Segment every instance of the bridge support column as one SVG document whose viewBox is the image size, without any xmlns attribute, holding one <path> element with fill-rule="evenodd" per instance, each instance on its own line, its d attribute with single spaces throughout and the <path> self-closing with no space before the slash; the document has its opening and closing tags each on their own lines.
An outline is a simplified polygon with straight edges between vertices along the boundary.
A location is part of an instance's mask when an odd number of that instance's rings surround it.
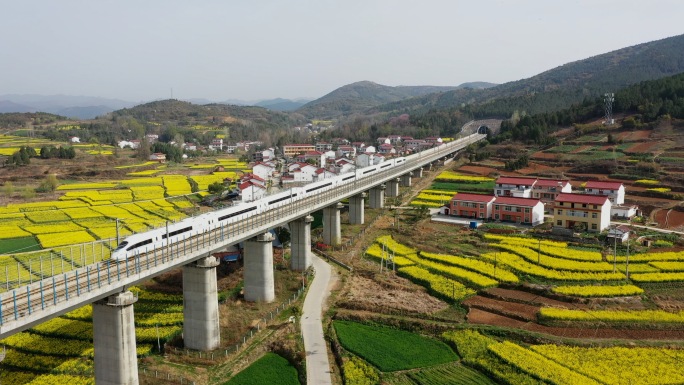
<svg viewBox="0 0 684 385">
<path fill-rule="evenodd" d="M 414 170 L 414 176 L 417 178 L 422 178 L 423 176 L 423 167 L 419 167 L 418 169 Z"/>
<path fill-rule="evenodd" d="M 393 179 L 386 182 L 386 193 L 385 193 L 387 197 L 395 197 L 399 196 L 399 178 L 395 178 L 397 179 Z"/>
<path fill-rule="evenodd" d="M 309 215 L 306 216 L 289 223 L 291 238 L 291 255 L 290 266 L 291 270 L 300 271 L 304 271 L 312 264 L 311 251 L 311 224 L 313 221 L 313 217 Z"/>
<path fill-rule="evenodd" d="M 135 385 L 139 384 L 133 305 L 138 300 L 129 290 L 93 303 L 93 324 L 95 382 L 99 385 Z"/>
<path fill-rule="evenodd" d="M 385 185 L 381 185 L 371 188 L 370 191 L 369 205 L 371 209 L 384 208 L 384 195 Z"/>
<path fill-rule="evenodd" d="M 270 232 L 268 232 L 245 241 L 244 246 L 244 296 L 245 300 L 253 302 L 257 301 L 272 302 L 275 298 L 274 278 L 273 255 L 273 249 L 272 242 L 274 238 Z"/>
<path fill-rule="evenodd" d="M 412 178 L 411 173 L 407 173 L 409 174 L 402 175 L 401 178 L 401 186 L 404 187 L 410 187 L 412 184 Z"/>
<path fill-rule="evenodd" d="M 220 263 L 213 255 L 198 260 L 183 267 L 183 311 L 184 315 L 183 330 L 184 344 L 187 348 L 206 351 L 218 348 L 220 344 L 220 335 L 216 268 Z"/>
<path fill-rule="evenodd" d="M 366 195 L 364 192 L 360 194 L 356 195 L 349 198 L 349 218 L 350 224 L 362 224 L 365 222 L 364 213 L 364 203 Z"/>
<path fill-rule="evenodd" d="M 341 243 L 341 232 L 340 209 L 344 206 L 340 203 L 336 203 L 336 204 L 323 208 L 323 243 L 330 245 L 337 245 Z"/>
</svg>

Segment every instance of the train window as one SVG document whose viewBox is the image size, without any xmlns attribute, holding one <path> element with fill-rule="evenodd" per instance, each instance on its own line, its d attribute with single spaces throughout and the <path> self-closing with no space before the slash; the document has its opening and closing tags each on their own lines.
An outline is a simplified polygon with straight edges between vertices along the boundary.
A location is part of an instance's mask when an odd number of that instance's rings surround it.
<svg viewBox="0 0 684 385">
<path fill-rule="evenodd" d="M 128 242 L 124 241 L 122 242 L 121 242 L 115 250 L 116 251 L 120 250 L 124 248 L 128 245 Z"/>
<path fill-rule="evenodd" d="M 192 226 L 188 226 L 190 227 L 187 227 L 173 231 L 168 233 L 169 238 L 170 237 L 183 233 L 187 232 L 192 230 Z M 162 239 L 166 239 L 168 235 L 164 234 L 162 235 Z"/>
<path fill-rule="evenodd" d="M 142 241 L 135 244 L 127 248 L 126 251 L 130 251 L 130 250 L 138 248 L 145 245 L 150 244 L 152 243 L 152 239 L 149 239 Z"/>
<path fill-rule="evenodd" d="M 257 207 L 255 206 L 250 208 L 249 208 L 236 212 L 222 216 L 217 219 L 220 221 L 222 221 L 229 218 L 246 213 L 251 211 L 256 210 Z"/>
</svg>

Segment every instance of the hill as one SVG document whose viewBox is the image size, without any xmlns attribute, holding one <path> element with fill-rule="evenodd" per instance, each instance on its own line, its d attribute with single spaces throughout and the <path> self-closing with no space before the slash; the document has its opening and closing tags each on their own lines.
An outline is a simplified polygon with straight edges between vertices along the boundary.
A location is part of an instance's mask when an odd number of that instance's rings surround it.
<svg viewBox="0 0 684 385">
<path fill-rule="evenodd" d="M 306 100 L 294 100 L 279 98 L 275 98 L 277 99 L 264 100 L 256 103 L 255 106 L 259 106 L 275 111 L 292 111 L 296 110 L 304 105 L 310 101 Z"/>
<path fill-rule="evenodd" d="M 332 118 L 361 112 L 376 106 L 429 94 L 441 93 L 465 87 L 487 87 L 492 83 L 478 82 L 466 83 L 466 85 L 449 87 L 429 86 L 387 86 L 368 81 L 361 81 L 341 87 L 320 98 L 306 104 L 296 111 L 307 117 L 326 118 Z"/>
<path fill-rule="evenodd" d="M 458 107 L 464 104 L 480 104 L 491 103 L 487 108 L 478 108 L 481 115 L 493 115 L 506 116 L 515 110 L 524 110 L 530 113 L 558 110 L 581 101 L 585 98 L 598 96 L 643 81 L 656 79 L 684 72 L 684 35 L 672 37 L 616 50 L 611 52 L 566 64 L 529 78 L 502 84 L 491 88 L 479 89 L 462 88 L 390 103 L 370 109 L 366 113 L 410 111 L 423 112 L 433 108 L 442 109 Z"/>
<path fill-rule="evenodd" d="M 133 103 L 117 99 L 112 99 L 96 97 L 64 95 L 9 94 L 5 95 L 0 95 L 0 112 L 43 112 L 83 119 L 91 119 L 109 112 L 122 108 L 132 106 Z"/>
</svg>

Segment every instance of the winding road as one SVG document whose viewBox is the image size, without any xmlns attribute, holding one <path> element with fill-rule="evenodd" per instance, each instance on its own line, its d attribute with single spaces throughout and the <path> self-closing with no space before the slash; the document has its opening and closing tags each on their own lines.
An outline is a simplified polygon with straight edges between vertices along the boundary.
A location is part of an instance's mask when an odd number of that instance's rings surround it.
<svg viewBox="0 0 684 385">
<path fill-rule="evenodd" d="M 313 266 L 315 270 L 315 276 L 309 288 L 303 307 L 300 325 L 306 353 L 307 384 L 325 385 L 332 384 L 331 371 L 328 356 L 327 344 L 325 340 L 322 325 L 322 317 L 325 302 L 330 293 L 330 288 L 337 281 L 337 276 L 333 274 L 330 265 L 317 256 L 313 254 Z"/>
</svg>

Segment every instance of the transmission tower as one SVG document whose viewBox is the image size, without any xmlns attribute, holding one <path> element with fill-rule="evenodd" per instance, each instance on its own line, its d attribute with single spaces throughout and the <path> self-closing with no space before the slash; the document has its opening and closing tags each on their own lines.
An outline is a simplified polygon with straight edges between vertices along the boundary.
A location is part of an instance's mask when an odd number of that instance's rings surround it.
<svg viewBox="0 0 684 385">
<path fill-rule="evenodd" d="M 612 93 L 605 93 L 604 95 L 605 109 L 605 116 L 604 125 L 605 125 L 609 126 L 614 124 L 614 122 L 612 114 L 612 107 L 614 100 L 614 94 Z"/>
</svg>

